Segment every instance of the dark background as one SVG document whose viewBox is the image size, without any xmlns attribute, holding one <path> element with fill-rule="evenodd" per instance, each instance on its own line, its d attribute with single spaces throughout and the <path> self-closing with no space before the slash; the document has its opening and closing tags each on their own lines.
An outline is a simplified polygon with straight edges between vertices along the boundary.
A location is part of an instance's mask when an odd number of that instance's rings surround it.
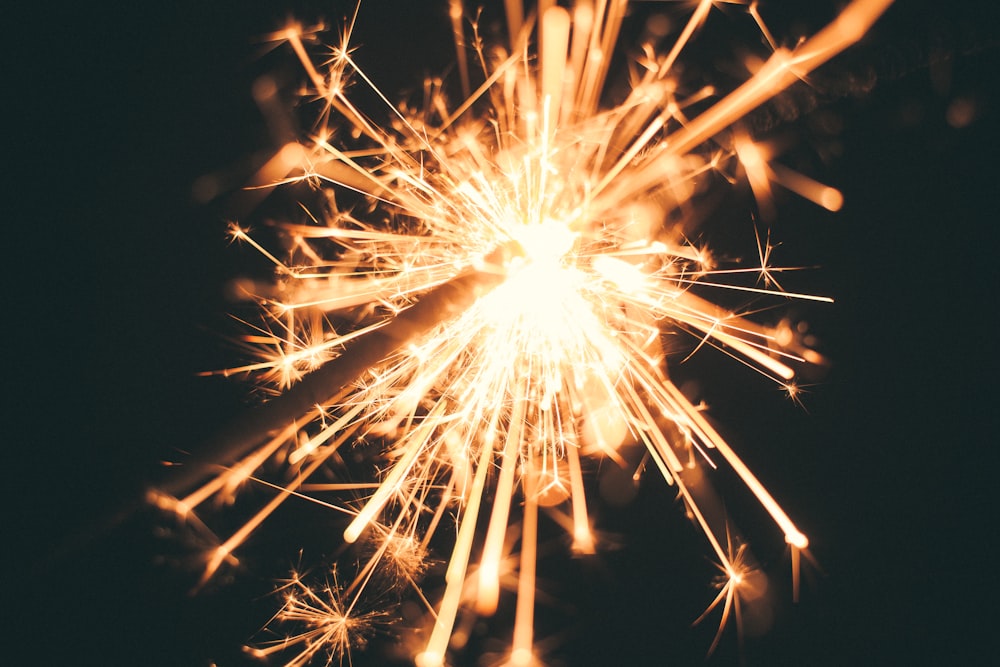
<svg viewBox="0 0 1000 667">
<path fill-rule="evenodd" d="M 6 106 L 18 116 L 9 128 L 10 278 L 11 439 L 8 478 L 7 630 L 15 664 L 192 666 L 245 664 L 238 649 L 273 611 L 274 600 L 262 597 L 304 544 L 329 527 L 306 508 L 258 540 L 261 554 L 232 582 L 189 597 L 192 574 L 162 561 L 179 555 L 175 540 L 158 536 L 164 522 L 140 502 L 144 488 L 163 474 L 156 462 L 193 447 L 246 408 L 247 386 L 194 375 L 228 358 L 225 284 L 255 261 L 250 252 L 226 246 L 226 202 L 194 202 L 191 185 L 206 172 L 245 174 L 273 143 L 249 93 L 257 75 L 295 70 L 288 53 L 270 53 L 257 39 L 291 16 L 340 23 L 338 4 L 246 2 L 238 11 L 209 3 L 179 3 L 123 9 L 51 10 L 20 20 Z M 910 3 L 893 8 L 859 48 L 825 69 L 825 91 L 793 90 L 793 118 L 779 122 L 775 108 L 754 114 L 750 123 L 802 137 L 808 173 L 843 190 L 846 207 L 832 215 L 790 196 L 780 198 L 775 233 L 789 248 L 783 259 L 823 265 L 794 284 L 836 297 L 833 306 L 800 308 L 835 364 L 798 409 L 751 372 L 709 356 L 688 369 L 739 451 L 810 536 L 817 561 L 798 607 L 783 604 L 771 635 L 749 640 L 742 654 L 748 664 L 962 664 L 986 651 L 996 581 L 991 555 L 996 402 L 994 340 L 998 203 L 998 22 L 976 3 Z M 620 547 L 588 562 L 551 557 L 549 586 L 571 609 L 541 609 L 539 632 L 554 639 L 553 657 L 565 664 L 701 664 L 715 626 L 687 627 L 712 597 L 707 549 L 656 476 L 649 476 L 633 506 L 599 513 L 601 528 L 618 534 Z M 445 6 L 373 1 L 361 8 L 357 59 L 391 96 L 453 63 Z M 793 17 L 803 17 L 811 33 L 830 12 L 822 2 L 808 10 L 772 1 L 761 8 L 779 35 L 795 34 Z M 777 583 L 787 578 L 780 536 L 751 517 L 746 532 Z M 731 631 L 709 664 L 738 664 L 739 653 Z M 965 100 L 976 109 L 971 124 L 953 127 L 948 110 Z M 380 664 L 380 653 L 355 657 L 355 664 Z M 736 191 L 730 203 L 747 208 Z"/>
</svg>

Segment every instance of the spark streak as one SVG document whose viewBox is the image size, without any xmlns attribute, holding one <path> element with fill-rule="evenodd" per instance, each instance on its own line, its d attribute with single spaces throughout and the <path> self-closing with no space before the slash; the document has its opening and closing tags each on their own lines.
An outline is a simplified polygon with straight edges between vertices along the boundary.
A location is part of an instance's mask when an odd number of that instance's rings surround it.
<svg viewBox="0 0 1000 667">
<path fill-rule="evenodd" d="M 623 463 L 617 451 L 628 441 L 641 443 L 665 480 L 674 485 L 717 559 L 726 581 L 712 607 L 724 602 L 723 622 L 736 613 L 747 572 L 744 544 L 734 550 L 726 520 L 705 508 L 707 481 L 690 471 L 717 458 L 736 472 L 790 544 L 795 568 L 809 539 L 667 374 L 664 331 L 687 331 L 701 344 L 720 347 L 784 386 L 792 386 L 796 366 L 822 359 L 783 328 L 764 325 L 701 296 L 705 288 L 729 288 L 762 298 L 830 300 L 826 297 L 785 291 L 773 278 L 768 249 L 758 248 L 762 286 L 733 282 L 753 270 L 716 267 L 706 252 L 689 241 L 680 224 L 701 181 L 717 173 L 730 180 L 744 173 L 762 201 L 775 181 L 832 210 L 840 207 L 840 193 L 775 164 L 734 126 L 740 118 L 858 40 L 891 2 L 887 0 L 855 0 L 825 29 L 793 48 L 777 47 L 754 2 L 746 12 L 774 50 L 759 69 L 727 95 L 683 81 L 675 70 L 685 48 L 712 13 L 713 1 L 701 0 L 664 57 L 645 44 L 631 91 L 619 106 L 598 108 L 625 13 L 624 0 L 579 0 L 569 10 L 549 1 L 525 17 L 519 2 L 506 2 L 510 46 L 487 49 L 457 0 L 449 6 L 464 100 L 452 109 L 440 82 L 428 82 L 423 107 L 393 106 L 353 59 L 348 47 L 357 12 L 323 70 L 316 67 L 297 26 L 275 33 L 299 58 L 320 108 L 309 141 L 284 147 L 255 178 L 254 185 L 308 182 L 327 194 L 326 204 L 304 221 L 280 225 L 290 253 L 283 260 L 238 225 L 231 228 L 234 238 L 248 243 L 276 266 L 274 285 L 260 288 L 265 320 L 245 340 L 257 359 L 219 374 L 241 373 L 276 382 L 280 394 L 220 437 L 213 452 L 152 498 L 186 516 L 213 497 L 231 498 L 247 480 L 265 479 L 278 463 L 277 495 L 218 546 L 206 562 L 205 579 L 236 555 L 244 541 L 286 498 L 328 490 L 371 491 L 371 481 L 309 482 L 320 470 L 338 470 L 339 451 L 361 441 L 383 445 L 374 491 L 356 505 L 343 501 L 351 516 L 343 541 L 380 544 L 349 586 L 326 585 L 326 599 L 294 578 L 282 617 L 312 628 L 288 639 L 301 647 L 289 664 L 305 664 L 316 653 L 342 658 L 367 635 L 361 629 L 386 615 L 350 615 L 384 593 L 375 573 L 393 572 L 426 603 L 430 620 L 425 643 L 413 653 L 420 666 L 442 665 L 460 647 L 455 628 L 462 614 L 492 615 L 503 597 L 505 575 L 518 575 L 510 663 L 525 666 L 536 659 L 533 637 L 538 526 L 545 515 L 568 526 L 574 553 L 589 554 L 597 549 L 584 482 L 586 458 L 601 456 Z M 454 536 L 438 602 L 428 601 L 394 543 L 416 544 L 424 554 L 435 533 L 445 533 L 445 516 L 454 516 Z M 380 128 L 346 94 L 351 79 L 375 92 L 390 122 Z M 389 220 L 365 219 L 364 210 L 380 209 Z"/>
</svg>

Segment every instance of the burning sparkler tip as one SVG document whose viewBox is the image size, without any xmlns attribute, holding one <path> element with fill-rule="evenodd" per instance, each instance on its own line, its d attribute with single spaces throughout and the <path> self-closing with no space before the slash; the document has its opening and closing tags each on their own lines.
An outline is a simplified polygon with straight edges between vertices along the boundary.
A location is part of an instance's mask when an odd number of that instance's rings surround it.
<svg viewBox="0 0 1000 667">
<path fill-rule="evenodd" d="M 509 574 L 517 573 L 517 608 L 509 665 L 535 665 L 532 633 L 539 519 L 550 515 L 566 527 L 575 554 L 595 552 L 582 457 L 600 454 L 621 467 L 630 495 L 648 464 L 673 486 L 716 555 L 723 575 L 715 605 L 723 604 L 722 626 L 756 584 L 742 547 L 724 546 L 718 520 L 702 511 L 699 486 L 720 457 L 753 493 L 791 545 L 794 564 L 809 541 L 702 413 L 667 376 L 664 331 L 673 327 L 732 354 L 797 395 L 792 364 L 822 361 L 790 327 L 766 327 L 703 296 L 702 290 L 725 288 L 768 298 L 829 299 L 787 292 L 774 279 L 770 241 L 757 237 L 760 268 L 731 268 L 685 237 L 706 171 L 748 180 L 765 218 L 772 215 L 770 185 L 777 182 L 834 211 L 843 205 L 842 194 L 774 163 L 767 147 L 731 129 L 736 121 L 855 41 L 889 3 L 885 0 L 854 0 L 835 23 L 794 50 L 776 48 L 745 82 L 730 93 L 687 81 L 674 62 L 714 5 L 702 0 L 666 57 L 645 46 L 632 91 L 619 106 L 598 110 L 624 14 L 624 2 L 551 6 L 533 22 L 523 23 L 521 1 L 506 2 L 513 49 L 488 52 L 476 37 L 467 43 L 461 1 L 449 4 L 465 102 L 451 110 L 441 79 L 426 82 L 426 108 L 392 104 L 349 55 L 353 19 L 321 73 L 302 43 L 316 32 L 291 22 L 272 36 L 291 45 L 306 72 L 308 95 L 319 107 L 308 144 L 285 143 L 250 183 L 265 197 L 280 183 L 309 183 L 329 193 L 325 216 L 307 210 L 309 221 L 275 226 L 287 242 L 288 257 L 280 260 L 237 223 L 229 224 L 229 239 L 246 243 L 274 265 L 273 283 L 245 286 L 265 314 L 243 341 L 259 358 L 219 373 L 256 374 L 280 394 L 225 438 L 227 469 L 182 500 L 150 493 L 150 503 L 186 516 L 211 497 L 228 500 L 250 479 L 277 494 L 207 558 L 202 584 L 225 563 L 237 563 L 233 552 L 287 497 L 302 497 L 353 515 L 342 539 L 365 557 L 351 584 L 310 587 L 295 575 L 276 620 L 304 625 L 304 633 L 249 653 L 262 657 L 299 645 L 290 665 L 304 665 L 322 650 L 333 662 L 363 644 L 377 617 L 361 610 L 366 600 L 410 586 L 433 619 L 431 636 L 414 658 L 417 667 L 441 667 L 467 634 L 461 614 L 494 615 Z M 451 515 L 455 517 L 452 551 L 438 604 L 423 595 L 428 549 Z M 373 484 L 314 484 L 318 475 L 356 466 L 372 444 L 382 446 Z M 346 96 L 346 81 L 354 77 L 380 100 L 391 121 L 381 128 Z M 318 498 L 323 491 L 375 489 L 359 507 Z M 277 95 L 272 82 L 260 84 L 254 95 L 269 101 Z M 465 57 L 471 51 L 481 70 L 478 90 Z M 752 2 L 749 11 L 770 44 L 775 45 Z M 638 467 L 627 451 L 633 445 L 646 451 Z M 527 46 L 532 32 L 540 43 L 536 59 Z M 721 97 L 696 116 L 692 112 L 717 93 Z M 284 472 L 275 482 L 265 479 L 276 467 Z"/>
</svg>

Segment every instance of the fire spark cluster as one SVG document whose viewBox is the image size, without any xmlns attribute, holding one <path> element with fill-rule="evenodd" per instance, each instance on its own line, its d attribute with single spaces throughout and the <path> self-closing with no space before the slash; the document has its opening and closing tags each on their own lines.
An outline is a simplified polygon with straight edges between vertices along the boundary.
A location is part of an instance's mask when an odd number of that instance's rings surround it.
<svg viewBox="0 0 1000 667">
<path fill-rule="evenodd" d="M 754 299 L 829 299 L 785 290 L 775 278 L 769 236 L 757 234 L 759 265 L 724 266 L 691 237 L 691 202 L 709 179 L 748 180 L 764 211 L 775 182 L 833 210 L 840 206 L 840 193 L 778 165 L 736 125 L 745 115 L 859 39 L 890 3 L 883 0 L 855 0 L 824 30 L 788 49 L 774 43 L 755 2 L 735 8 L 758 27 L 770 54 L 749 66 L 745 81 L 727 92 L 681 80 L 677 66 L 683 50 L 715 9 L 710 0 L 670 9 L 683 19 L 673 43 L 641 43 L 629 63 L 630 92 L 614 106 L 601 106 L 628 3 L 617 0 L 577 0 L 569 9 L 548 1 L 526 14 L 517 0 L 506 2 L 507 43 L 489 45 L 459 1 L 451 3 L 462 102 L 450 104 L 447 81 L 426 81 L 423 104 L 392 104 L 354 60 L 350 39 L 357 15 L 347 20 L 339 43 L 316 56 L 309 51 L 312 32 L 292 25 L 271 36 L 296 52 L 307 76 L 302 101 L 318 111 L 306 137 L 277 151 L 254 182 L 268 188 L 307 182 L 323 195 L 323 205 L 307 208 L 308 219 L 278 225 L 283 251 L 270 250 L 247 226 L 231 225 L 232 239 L 253 246 L 274 265 L 274 281 L 245 288 L 263 313 L 242 339 L 253 359 L 219 374 L 251 376 L 276 395 L 250 418 L 234 426 L 211 455 L 223 468 L 190 464 L 183 479 L 152 494 L 152 501 L 192 522 L 211 501 L 227 501 L 249 483 L 273 490 L 269 501 L 206 555 L 204 580 L 238 558 L 242 544 L 286 500 L 295 497 L 323 503 L 349 517 L 342 539 L 360 548 L 351 573 L 336 568 L 317 586 L 295 574 L 281 589 L 286 601 L 275 621 L 292 629 L 279 641 L 254 646 L 254 655 L 282 654 L 290 666 L 342 660 L 395 617 L 378 603 L 410 596 L 427 612 L 411 655 L 420 667 L 440 666 L 461 653 L 470 619 L 494 614 L 504 594 L 516 599 L 508 663 L 526 666 L 540 660 L 533 637 L 539 521 L 564 526 L 570 551 L 585 556 L 599 549 L 584 479 L 596 460 L 638 476 L 647 469 L 673 487 L 705 539 L 722 576 L 709 610 L 721 609 L 720 632 L 755 581 L 744 545 L 733 542 L 726 520 L 707 508 L 703 467 L 729 466 L 769 514 L 790 548 L 797 589 L 799 555 L 809 541 L 693 402 L 669 378 L 665 334 L 688 333 L 697 346 L 716 346 L 773 379 L 795 396 L 797 367 L 822 361 L 787 324 L 771 326 L 716 304 L 704 295 L 712 289 L 736 290 Z M 360 449 L 377 452 L 370 478 L 350 477 L 343 462 Z M 380 124 L 351 101 L 354 87 L 368 88 L 383 104 Z M 430 572 L 432 540 L 444 567 Z M 621 451 L 631 446 L 644 452 L 638 465 Z"/>
</svg>

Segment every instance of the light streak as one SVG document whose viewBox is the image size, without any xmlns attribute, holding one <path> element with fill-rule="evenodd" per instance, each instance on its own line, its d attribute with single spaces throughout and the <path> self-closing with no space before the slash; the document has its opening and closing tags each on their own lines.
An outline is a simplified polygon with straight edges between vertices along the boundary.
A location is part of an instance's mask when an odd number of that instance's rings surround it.
<svg viewBox="0 0 1000 667">
<path fill-rule="evenodd" d="M 627 440 L 642 443 L 665 481 L 674 486 L 708 542 L 724 578 L 713 607 L 723 604 L 722 624 L 738 611 L 749 568 L 743 543 L 734 548 L 729 526 L 712 505 L 699 461 L 730 466 L 773 520 L 791 548 L 796 596 L 799 559 L 809 540 L 748 467 L 668 376 L 660 337 L 665 330 L 688 331 L 702 344 L 720 347 L 786 388 L 795 387 L 796 366 L 822 360 L 782 328 L 761 324 L 695 293 L 724 287 L 761 297 L 825 301 L 826 297 L 785 291 L 773 277 L 770 240 L 758 242 L 759 269 L 719 268 L 671 220 L 684 219 L 698 178 L 745 175 L 766 213 L 773 182 L 835 211 L 840 193 L 771 162 L 768 152 L 733 127 L 743 116 L 858 40 L 889 4 L 889 0 L 855 0 L 823 31 L 791 48 L 777 47 L 754 2 L 746 10 L 774 51 L 744 83 L 725 95 L 705 86 L 685 96 L 674 68 L 715 4 L 700 0 L 664 57 L 646 47 L 630 93 L 618 106 L 602 109 L 599 104 L 626 9 L 623 0 L 579 1 L 569 10 L 549 1 L 525 16 L 519 2 L 506 2 L 510 46 L 486 50 L 457 0 L 449 4 L 464 100 L 451 110 L 440 83 L 428 82 L 424 107 L 394 106 L 356 64 L 348 47 L 357 12 L 322 70 L 317 68 L 296 25 L 275 33 L 298 55 L 320 109 L 309 140 L 284 146 L 252 179 L 251 187 L 308 182 L 331 194 L 325 209 L 280 227 L 290 249 L 285 260 L 234 224 L 232 238 L 251 245 L 275 266 L 275 284 L 257 287 L 266 317 L 243 342 L 257 353 L 253 362 L 218 373 L 255 375 L 279 390 L 275 399 L 219 437 L 216 448 L 152 500 L 186 517 L 212 498 L 231 499 L 241 486 L 265 477 L 275 462 L 286 468 L 271 500 L 208 555 L 203 581 L 236 556 L 245 539 L 289 497 L 345 489 L 370 494 L 351 507 L 343 541 L 379 544 L 349 585 L 328 584 L 316 592 L 296 576 L 289 584 L 281 618 L 308 628 L 285 643 L 299 647 L 288 665 L 306 664 L 315 654 L 342 659 L 390 614 L 371 612 L 366 600 L 385 598 L 386 577 L 415 592 L 428 608 L 427 640 L 413 654 L 420 666 L 442 665 L 461 644 L 456 627 L 462 614 L 494 614 L 508 574 L 518 574 L 510 664 L 532 665 L 538 523 L 546 515 L 567 526 L 575 553 L 595 552 L 583 458 L 601 456 L 624 464 L 617 452 Z M 341 450 L 359 440 L 385 444 L 377 479 L 321 484 L 314 473 L 335 468 Z M 417 580 L 430 541 L 448 525 L 455 533 L 440 596 L 428 601 Z M 380 128 L 346 96 L 350 80 L 375 92 L 390 122 Z M 371 204 L 391 219 L 368 222 L 361 210 Z M 462 56 L 472 46 L 478 75 Z M 276 652 L 283 644 L 254 649 L 260 656 Z M 763 284 L 734 282 L 757 273 Z"/>
</svg>

